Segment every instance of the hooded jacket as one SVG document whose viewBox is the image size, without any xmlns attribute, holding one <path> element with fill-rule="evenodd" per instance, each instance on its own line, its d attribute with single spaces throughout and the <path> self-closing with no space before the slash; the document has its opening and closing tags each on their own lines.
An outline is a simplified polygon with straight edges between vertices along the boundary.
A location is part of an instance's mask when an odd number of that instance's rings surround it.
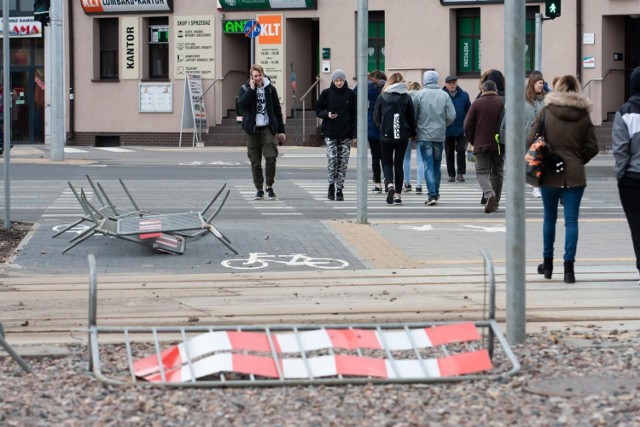
<svg viewBox="0 0 640 427">
<path fill-rule="evenodd" d="M 615 163 L 614 169 L 616 178 L 621 179 L 626 176 L 635 179 L 640 179 L 640 66 L 632 72 L 630 80 L 630 90 L 633 95 L 629 99 L 627 103 L 623 104 L 617 112 L 614 119 L 612 133 L 612 147 Z"/>
<path fill-rule="evenodd" d="M 322 126 L 322 135 L 327 138 L 334 139 L 355 139 L 357 131 L 357 104 L 356 95 L 353 90 L 348 87 L 346 83 L 340 88 L 336 87 L 332 80 L 330 87 L 322 91 L 317 101 L 315 110 L 317 117 L 323 119 Z M 334 119 L 328 119 L 328 112 L 336 113 L 338 116 Z"/>
<path fill-rule="evenodd" d="M 412 98 L 416 115 L 417 139 L 421 141 L 444 142 L 446 138 L 446 128 L 453 123 L 456 118 L 456 111 L 450 96 L 439 88 L 438 83 L 438 74 L 434 71 L 426 71 L 424 78 L 424 88 L 417 92 Z"/>
<path fill-rule="evenodd" d="M 380 128 L 383 114 L 388 105 L 397 102 L 402 103 L 401 110 L 404 114 L 401 115 L 400 126 L 402 129 L 401 135 L 405 135 L 412 138 L 416 136 L 416 125 L 415 116 L 412 99 L 407 89 L 406 83 L 397 83 L 388 86 L 385 92 L 378 97 L 373 114 L 374 121 L 377 127 Z M 381 134 L 381 140 L 385 139 Z"/>
<path fill-rule="evenodd" d="M 527 137 L 527 146 L 532 144 L 541 128 L 541 118 L 544 117 L 544 126 L 543 133 L 551 151 L 559 155 L 564 161 L 564 171 L 560 173 L 543 173 L 540 186 L 563 187 L 568 188 L 586 186 L 585 165 L 598 154 L 598 146 L 594 128 L 589 114 L 592 104 L 590 100 L 581 94 L 573 92 L 560 92 L 556 91 L 546 95 L 544 102 L 545 107 L 535 120 Z"/>
<path fill-rule="evenodd" d="M 263 76 L 263 86 L 265 93 L 266 110 L 269 121 L 268 126 L 272 134 L 285 133 L 285 129 L 284 124 L 281 107 L 276 88 L 270 82 L 267 76 Z M 256 119 L 258 104 L 257 93 L 257 89 L 251 89 L 248 79 L 241 87 L 238 97 L 238 102 L 240 106 L 244 111 L 242 125 L 243 130 L 249 134 L 256 134 Z"/>
</svg>

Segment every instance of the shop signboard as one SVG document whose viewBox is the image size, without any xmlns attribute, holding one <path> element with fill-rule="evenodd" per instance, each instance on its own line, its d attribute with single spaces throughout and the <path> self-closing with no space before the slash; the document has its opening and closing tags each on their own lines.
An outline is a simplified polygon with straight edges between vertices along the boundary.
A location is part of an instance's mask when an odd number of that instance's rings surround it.
<svg viewBox="0 0 640 427">
<path fill-rule="evenodd" d="M 10 38 L 38 38 L 42 37 L 42 24 L 38 21 L 34 20 L 33 16 L 26 16 L 21 17 L 9 17 L 9 26 Z M 0 18 L 0 38 L 3 38 L 3 18 Z"/>
<path fill-rule="evenodd" d="M 197 15 L 193 16 L 174 16 L 174 33 L 175 61 L 174 78 L 179 79 L 183 79 L 188 74 L 196 74 L 200 76 L 204 79 L 211 79 L 215 78 L 215 58 L 214 31 L 215 15 Z"/>
<path fill-rule="evenodd" d="M 283 36 L 284 32 L 283 23 L 283 15 L 258 15 L 257 20 L 260 24 L 261 30 L 260 34 L 256 39 L 256 45 L 255 62 L 262 66 L 266 74 L 277 90 L 281 104 L 284 103 L 284 96 L 285 92 L 284 81 L 284 61 Z"/>
<path fill-rule="evenodd" d="M 142 12 L 147 13 L 165 13 L 173 11 L 173 0 L 129 0 L 125 1 L 117 0 L 81 0 L 81 6 L 86 14 L 130 13 Z"/>
</svg>

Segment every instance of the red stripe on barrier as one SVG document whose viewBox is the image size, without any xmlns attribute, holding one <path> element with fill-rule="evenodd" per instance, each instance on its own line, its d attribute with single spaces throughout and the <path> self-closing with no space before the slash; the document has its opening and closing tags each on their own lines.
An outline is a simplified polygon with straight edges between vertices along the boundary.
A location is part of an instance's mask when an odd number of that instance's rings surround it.
<svg viewBox="0 0 640 427">
<path fill-rule="evenodd" d="M 455 376 L 479 372 L 493 369 L 492 364 L 487 350 L 484 349 L 473 352 L 459 354 L 438 359 L 438 363 L 440 370 L 441 377 Z"/>
<path fill-rule="evenodd" d="M 278 372 L 275 363 L 273 359 L 264 357 L 247 355 L 232 355 L 233 372 L 258 375 L 271 378 L 279 378 Z"/>
<path fill-rule="evenodd" d="M 425 330 L 433 346 L 441 345 L 455 342 L 478 341 L 481 337 L 474 323 L 468 322 L 469 323 L 464 323 L 448 325 L 444 325 L 427 328 Z"/>
<path fill-rule="evenodd" d="M 265 333 L 248 332 L 229 331 L 227 333 L 232 349 L 255 351 L 270 352 L 271 348 L 269 342 Z M 279 352 L 277 340 L 273 340 L 277 352 Z"/>
<path fill-rule="evenodd" d="M 326 329 L 327 332 L 332 343 L 335 348 L 354 349 L 359 348 L 378 349 L 382 348 L 374 330 L 362 330 L 360 329 L 346 330 Z"/>
<path fill-rule="evenodd" d="M 158 358 L 155 354 L 136 361 L 133 364 L 134 371 L 136 376 L 146 376 L 153 373 L 159 372 Z M 181 359 L 179 350 L 177 346 L 175 346 L 163 351 L 160 354 L 163 367 L 165 371 L 177 366 L 181 366 L 183 362 Z"/>
<path fill-rule="evenodd" d="M 141 239 L 158 238 L 162 236 L 162 233 L 147 233 L 145 234 L 140 234 L 139 238 Z"/>
<path fill-rule="evenodd" d="M 336 355 L 335 358 L 337 373 L 342 375 L 365 376 L 370 376 L 382 378 L 388 378 L 388 373 L 386 367 L 385 360 L 365 357 L 341 355 Z"/>
</svg>

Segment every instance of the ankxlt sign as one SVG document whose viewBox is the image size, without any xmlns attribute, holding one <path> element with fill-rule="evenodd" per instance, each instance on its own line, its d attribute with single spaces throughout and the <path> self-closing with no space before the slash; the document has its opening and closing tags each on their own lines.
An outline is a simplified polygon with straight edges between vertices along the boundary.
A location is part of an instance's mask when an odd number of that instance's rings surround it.
<svg viewBox="0 0 640 427">
<path fill-rule="evenodd" d="M 173 0 L 81 0 L 81 4 L 86 14 L 124 13 L 130 12 L 161 13 L 172 12 L 173 6 Z"/>
<path fill-rule="evenodd" d="M 251 10 L 255 11 L 260 10 L 274 10 L 297 9 L 317 9 L 317 0 L 218 0 L 218 10 L 229 11 L 242 10 L 244 11 Z"/>
</svg>

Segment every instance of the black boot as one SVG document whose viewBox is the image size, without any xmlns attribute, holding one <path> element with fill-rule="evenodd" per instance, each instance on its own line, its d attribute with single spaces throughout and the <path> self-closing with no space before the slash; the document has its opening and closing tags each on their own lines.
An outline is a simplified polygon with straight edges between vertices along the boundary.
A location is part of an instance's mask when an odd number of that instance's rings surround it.
<svg viewBox="0 0 640 427">
<path fill-rule="evenodd" d="M 553 258 L 544 258 L 543 263 L 538 265 L 538 274 L 544 274 L 544 278 L 547 279 L 551 279 L 552 277 L 553 265 Z"/>
<path fill-rule="evenodd" d="M 330 184 L 328 188 L 328 194 L 327 196 L 329 200 L 335 200 L 335 188 L 334 184 Z"/>
<path fill-rule="evenodd" d="M 571 283 L 569 284 L 575 283 L 574 264 L 574 262 L 566 262 L 565 260 L 564 265 L 564 282 L 567 283 Z"/>
<path fill-rule="evenodd" d="M 337 189 L 336 192 L 336 201 L 343 201 L 344 199 L 344 198 L 343 194 L 342 189 Z"/>
</svg>

